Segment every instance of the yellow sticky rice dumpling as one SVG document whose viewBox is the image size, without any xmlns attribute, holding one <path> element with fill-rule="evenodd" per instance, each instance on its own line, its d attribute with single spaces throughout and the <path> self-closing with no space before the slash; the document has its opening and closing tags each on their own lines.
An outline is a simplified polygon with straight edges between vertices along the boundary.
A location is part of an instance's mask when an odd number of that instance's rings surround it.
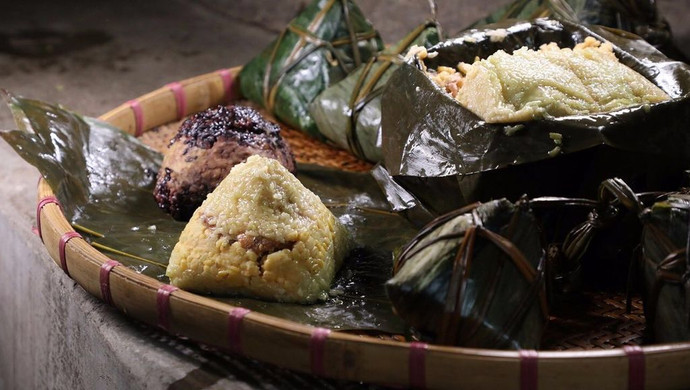
<svg viewBox="0 0 690 390">
<path fill-rule="evenodd" d="M 300 181 L 277 161 L 259 156 L 252 156 L 244 163 L 236 165 L 227 176 L 194 213 L 172 252 L 166 274 L 174 285 L 183 289 L 212 294 L 249 296 L 284 302 L 309 303 L 326 298 L 333 278 L 349 248 L 347 231 L 316 195 L 303 186 Z"/>
<path fill-rule="evenodd" d="M 489 123 L 521 122 L 550 116 L 554 117 L 608 112 L 635 105 L 656 103 L 670 100 L 668 95 L 640 74 L 618 61 L 610 43 L 602 43 L 588 36 L 585 41 L 572 48 L 559 48 L 556 43 L 543 45 L 536 51 L 524 47 L 510 54 L 501 50 L 482 60 L 477 60 L 472 64 L 460 63 L 456 69 L 442 66 L 429 76 L 439 85 L 444 88 L 464 106 Z"/>
</svg>

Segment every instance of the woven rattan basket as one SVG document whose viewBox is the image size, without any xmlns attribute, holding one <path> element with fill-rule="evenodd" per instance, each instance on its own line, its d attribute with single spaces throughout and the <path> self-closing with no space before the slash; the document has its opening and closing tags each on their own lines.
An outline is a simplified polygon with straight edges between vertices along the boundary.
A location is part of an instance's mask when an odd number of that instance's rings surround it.
<svg viewBox="0 0 690 390">
<path fill-rule="evenodd" d="M 350 334 L 307 326 L 235 307 L 167 285 L 122 266 L 92 247 L 75 232 L 62 213 L 58 202 L 46 181 L 40 181 L 37 214 L 38 231 L 50 255 L 65 272 L 91 294 L 111 304 L 129 316 L 196 341 L 279 366 L 319 376 L 397 386 L 425 388 L 510 389 L 603 389 L 690 388 L 690 343 L 625 347 L 606 350 L 554 351 L 505 351 L 444 347 L 415 342 L 408 343 Z M 233 99 L 237 68 L 222 70 L 171 84 L 127 103 L 103 115 L 102 119 L 137 136 L 152 128 L 181 119 L 186 115 Z M 351 161 L 339 164 L 358 164 Z"/>
</svg>

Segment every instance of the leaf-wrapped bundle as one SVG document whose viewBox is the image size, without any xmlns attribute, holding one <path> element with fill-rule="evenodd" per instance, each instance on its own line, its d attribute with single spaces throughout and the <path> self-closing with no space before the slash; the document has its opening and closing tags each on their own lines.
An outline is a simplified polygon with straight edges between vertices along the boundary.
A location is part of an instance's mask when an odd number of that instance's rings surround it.
<svg viewBox="0 0 690 390">
<path fill-rule="evenodd" d="M 633 107 L 605 113 L 534 120 L 517 124 L 488 124 L 435 85 L 414 63 L 405 64 L 392 76 L 382 97 L 383 164 L 395 181 L 415 196 L 433 214 L 438 215 L 474 201 L 502 197 L 516 199 L 526 192 L 531 198 L 544 195 L 594 198 L 599 182 L 611 177 L 620 177 L 639 191 L 675 189 L 680 185 L 683 171 L 690 163 L 690 141 L 686 127 L 690 120 L 690 66 L 670 60 L 641 39 L 597 27 L 586 27 L 565 22 L 541 19 L 531 22 L 513 22 L 495 25 L 481 30 L 471 30 L 459 37 L 439 44 L 428 50 L 439 54 L 424 63 L 430 68 L 445 66 L 455 67 L 459 62 L 472 62 L 475 57 L 485 58 L 501 49 L 510 52 L 522 47 L 535 48 L 554 41 L 563 47 L 571 47 L 589 37 L 612 44 L 614 53 L 620 62 L 641 74 L 671 97 L 667 102 Z M 558 134 L 559 146 L 553 139 Z"/>
<path fill-rule="evenodd" d="M 515 205 L 505 200 L 497 200 L 485 204 L 469 206 L 439 217 L 424 228 L 402 251 L 396 260 L 393 278 L 386 283 L 386 288 L 397 313 L 425 337 L 442 344 L 489 348 L 537 348 L 547 319 L 546 297 L 543 278 L 545 257 L 537 224 L 525 203 Z"/>
<path fill-rule="evenodd" d="M 655 203 L 642 217 L 643 224 L 641 266 L 643 280 L 644 304 L 648 330 L 656 342 L 677 342 L 690 340 L 690 261 L 688 255 L 688 250 L 690 243 L 690 194 L 672 194 L 666 200 Z"/>
<path fill-rule="evenodd" d="M 671 32 L 668 22 L 663 19 L 654 0 L 517 0 L 495 11 L 490 15 L 473 23 L 470 28 L 512 19 L 527 20 L 546 17 L 555 18 L 575 23 L 581 23 L 589 25 L 600 25 L 636 33 L 670 57 L 680 60 L 684 60 L 684 56 L 673 43 Z"/>
<path fill-rule="evenodd" d="M 602 182 L 599 188 L 597 199 L 586 199 L 551 197 L 542 197 L 529 200 L 530 207 L 541 226 L 548 247 L 547 288 L 552 302 L 583 288 L 587 290 L 625 290 L 630 281 L 629 272 L 635 249 L 639 244 L 642 227 L 638 218 L 645 206 L 658 197 L 660 193 L 650 192 L 637 194 L 622 180 L 615 178 Z"/>
<path fill-rule="evenodd" d="M 278 38 L 247 64 L 243 68 L 239 76 L 241 92 L 247 98 L 263 106 L 284 123 L 318 138 L 316 126 L 308 111 L 308 106 L 317 95 L 330 85 L 340 81 L 356 67 L 369 60 L 372 55 L 383 49 L 383 44 L 379 36 L 352 0 L 314 0 L 291 22 Z"/>
<path fill-rule="evenodd" d="M 309 110 L 321 134 L 342 148 L 348 150 L 358 157 L 373 162 L 378 162 L 381 158 L 380 141 L 381 93 L 386 83 L 402 61 L 400 55 L 406 53 L 411 46 L 430 47 L 440 41 L 440 28 L 436 22 L 427 22 L 417 27 L 399 42 L 373 57 L 366 63 L 357 68 L 343 80 L 323 91 L 310 105 Z"/>
</svg>

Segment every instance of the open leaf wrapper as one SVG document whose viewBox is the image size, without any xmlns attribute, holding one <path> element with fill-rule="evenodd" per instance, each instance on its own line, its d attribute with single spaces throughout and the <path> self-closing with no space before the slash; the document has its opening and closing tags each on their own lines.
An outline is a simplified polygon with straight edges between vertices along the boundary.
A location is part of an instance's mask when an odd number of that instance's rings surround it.
<svg viewBox="0 0 690 390">
<path fill-rule="evenodd" d="M 644 305 L 648 332 L 653 337 L 655 342 L 677 342 L 690 340 L 690 261 L 688 255 L 690 244 L 690 194 L 671 194 L 668 198 L 653 205 L 642 217 L 644 227 L 642 236 L 640 264 L 642 277 Z"/>
<path fill-rule="evenodd" d="M 660 14 L 655 0 L 517 0 L 500 8 L 485 18 L 477 21 L 468 27 L 478 27 L 510 19 L 529 20 L 537 18 L 549 17 L 562 20 L 589 25 L 599 25 L 627 31 L 640 36 L 670 57 L 680 60 L 685 60 L 683 55 L 673 43 L 670 27 Z"/>
<path fill-rule="evenodd" d="M 22 158 L 37 167 L 59 200 L 64 216 L 82 231 L 86 239 L 91 239 L 93 243 L 137 255 L 140 260 L 109 253 L 114 257 L 138 271 L 153 277 L 164 277 L 167 255 L 161 262 L 156 255 L 162 253 L 169 253 L 184 225 L 160 210 L 153 199 L 152 191 L 162 156 L 133 137 L 110 125 L 96 119 L 81 116 L 55 105 L 9 95 L 8 99 L 10 107 L 21 130 L 0 132 L 0 136 L 13 147 Z M 84 231 L 98 232 L 97 236 Z"/>
<path fill-rule="evenodd" d="M 412 195 L 433 215 L 439 215 L 469 203 L 502 197 L 516 199 L 524 194 L 534 198 L 543 195 L 594 198 L 600 182 L 611 177 L 620 177 L 638 191 L 676 189 L 681 184 L 683 170 L 690 166 L 690 142 L 687 126 L 690 121 L 690 67 L 683 63 L 672 61 L 641 39 L 621 32 L 544 19 L 529 22 L 509 22 L 467 32 L 457 38 L 443 42 L 428 50 L 439 55 L 424 61 L 429 69 L 442 65 L 454 67 L 461 61 L 472 63 L 475 57 L 485 58 L 500 49 L 510 52 L 524 46 L 535 49 L 545 43 L 556 42 L 562 47 L 571 47 L 589 37 L 612 43 L 614 52 L 620 61 L 651 81 L 671 97 L 670 101 L 652 105 L 636 106 L 607 113 L 542 119 L 507 125 L 486 123 L 439 88 L 421 71 L 415 61 L 401 66 L 391 78 L 382 96 L 383 163 L 393 180 Z M 550 133 L 562 134 L 560 153 L 553 157 L 554 143 Z M 383 183 L 385 191 L 400 191 Z M 498 28 L 503 39 L 496 39 Z"/>
<path fill-rule="evenodd" d="M 440 217 L 430 223 L 404 248 L 396 260 L 394 276 L 385 285 L 397 313 L 419 332 L 423 338 L 442 344 L 484 348 L 513 349 L 537 348 L 548 317 L 544 284 L 545 257 L 537 224 L 525 203 L 515 205 L 505 200 L 497 200 L 482 205 L 475 204 Z"/>
<path fill-rule="evenodd" d="M 308 111 L 308 106 L 316 96 L 329 86 L 341 80 L 355 68 L 369 60 L 371 56 L 383 49 L 383 44 L 378 34 L 364 17 L 361 11 L 352 0 L 314 0 L 294 19 L 288 25 L 281 35 L 252 60 L 244 66 L 239 76 L 241 92 L 243 96 L 267 109 L 278 119 L 292 128 L 299 129 L 315 137 L 320 137 L 315 124 Z"/>
<path fill-rule="evenodd" d="M 380 129 L 381 107 L 381 93 L 388 80 L 402 61 L 402 57 L 413 45 L 430 47 L 440 41 L 440 28 L 436 22 L 427 22 L 417 27 L 396 44 L 383 51 L 356 69 L 344 79 L 326 89 L 311 103 L 309 110 L 321 134 L 340 147 L 349 151 L 359 158 L 374 162 L 381 161 L 381 136 Z"/>
<path fill-rule="evenodd" d="M 66 218 L 91 245 L 136 271 L 166 283 L 165 271 L 170 253 L 185 225 L 158 208 L 153 197 L 155 178 L 162 159 L 159 153 L 149 148 L 132 136 L 99 120 L 80 116 L 56 105 L 10 96 L 9 102 L 20 130 L 0 131 L 0 136 L 14 148 L 17 153 L 39 170 L 58 198 Z M 325 301 L 310 305 L 287 304 L 236 297 L 215 297 L 220 300 L 278 317 L 310 325 L 342 330 L 363 330 L 406 335 L 408 327 L 391 311 L 391 304 L 385 293 L 384 284 L 392 272 L 393 250 L 408 241 L 417 232 L 406 220 L 390 211 L 388 203 L 372 177 L 368 174 L 345 172 L 313 165 L 299 165 L 297 177 L 308 188 L 317 194 L 352 235 L 356 248 L 346 259 L 332 286 L 332 295 Z"/>
</svg>

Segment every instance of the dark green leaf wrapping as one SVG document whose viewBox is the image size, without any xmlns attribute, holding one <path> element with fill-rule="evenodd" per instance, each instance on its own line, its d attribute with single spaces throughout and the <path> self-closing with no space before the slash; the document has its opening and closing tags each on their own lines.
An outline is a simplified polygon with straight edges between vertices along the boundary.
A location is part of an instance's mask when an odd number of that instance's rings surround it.
<svg viewBox="0 0 690 390">
<path fill-rule="evenodd" d="M 440 30 L 436 22 L 428 22 L 419 26 L 396 44 L 388 48 L 356 69 L 341 81 L 323 91 L 309 106 L 310 113 L 322 135 L 342 148 L 348 150 L 360 158 L 373 162 L 381 161 L 380 138 L 380 95 L 387 81 L 398 67 L 402 59 L 399 55 L 405 54 L 412 45 L 430 47 L 440 41 Z"/>
<path fill-rule="evenodd" d="M 284 123 L 294 128 L 299 129 L 315 137 L 320 136 L 308 111 L 308 106 L 317 95 L 330 85 L 341 80 L 356 67 L 365 62 L 374 54 L 383 49 L 383 44 L 378 34 L 364 17 L 352 0 L 315 0 L 290 23 L 284 32 L 260 54 L 244 66 L 239 76 L 242 94 L 247 98 L 265 107 Z"/>
<path fill-rule="evenodd" d="M 425 337 L 437 343 L 470 347 L 509 349 L 537 348 L 547 319 L 547 312 L 544 282 L 544 253 L 537 225 L 530 211 L 523 205 L 514 205 L 504 199 L 480 205 L 472 205 L 440 217 L 425 227 L 404 249 L 396 260 L 394 277 L 386 283 L 386 289 L 398 314 Z"/>
<path fill-rule="evenodd" d="M 629 285 L 629 272 L 635 249 L 639 244 L 642 227 L 638 217 L 644 207 L 658 197 L 662 193 L 651 193 L 637 194 L 620 179 L 614 178 L 601 183 L 596 200 L 552 197 L 542 197 L 529 200 L 529 205 L 539 223 L 548 247 L 547 288 L 553 309 L 557 310 L 559 301 L 568 302 L 567 296 L 581 289 L 591 290 L 624 291 Z"/>
<path fill-rule="evenodd" d="M 648 330 L 656 342 L 677 342 L 690 340 L 690 261 L 688 257 L 688 249 L 690 245 L 690 197 L 686 194 L 670 195 L 667 200 L 654 204 L 642 219 L 644 227 L 642 237 L 641 271 L 643 278 L 643 296 Z"/>
<path fill-rule="evenodd" d="M 612 177 L 620 177 L 639 191 L 676 189 L 682 179 L 682 171 L 690 165 L 690 139 L 686 128 L 690 118 L 690 67 L 683 63 L 671 61 L 639 38 L 633 38 L 600 28 L 542 19 L 532 22 L 509 22 L 481 30 L 471 30 L 458 38 L 441 43 L 429 50 L 439 54 L 425 63 L 430 69 L 443 65 L 455 67 L 459 61 L 472 62 L 477 55 L 483 59 L 501 48 L 510 52 L 524 46 L 535 48 L 545 43 L 556 42 L 563 47 L 570 47 L 590 36 L 613 44 L 614 52 L 621 62 L 639 72 L 671 96 L 673 100 L 649 106 L 638 106 L 607 113 L 536 120 L 519 124 L 521 129 L 511 135 L 503 124 L 487 124 L 439 88 L 413 64 L 405 64 L 392 76 L 382 97 L 382 120 L 384 165 L 397 182 L 437 215 L 471 202 L 501 197 L 516 199 L 523 194 L 533 197 L 545 195 L 594 198 L 600 181 Z M 554 158 L 549 153 L 555 146 L 549 133 L 562 133 L 561 153 Z M 508 29 L 504 40 L 492 39 L 489 33 L 498 28 Z"/>
<path fill-rule="evenodd" d="M 669 56 L 678 60 L 685 60 L 684 56 L 673 43 L 669 24 L 659 15 L 655 0 L 517 0 L 497 10 L 490 15 L 473 23 L 469 28 L 477 27 L 510 19 L 528 20 L 536 18 L 548 17 L 590 25 L 601 25 L 631 32 L 640 36 Z"/>
</svg>

